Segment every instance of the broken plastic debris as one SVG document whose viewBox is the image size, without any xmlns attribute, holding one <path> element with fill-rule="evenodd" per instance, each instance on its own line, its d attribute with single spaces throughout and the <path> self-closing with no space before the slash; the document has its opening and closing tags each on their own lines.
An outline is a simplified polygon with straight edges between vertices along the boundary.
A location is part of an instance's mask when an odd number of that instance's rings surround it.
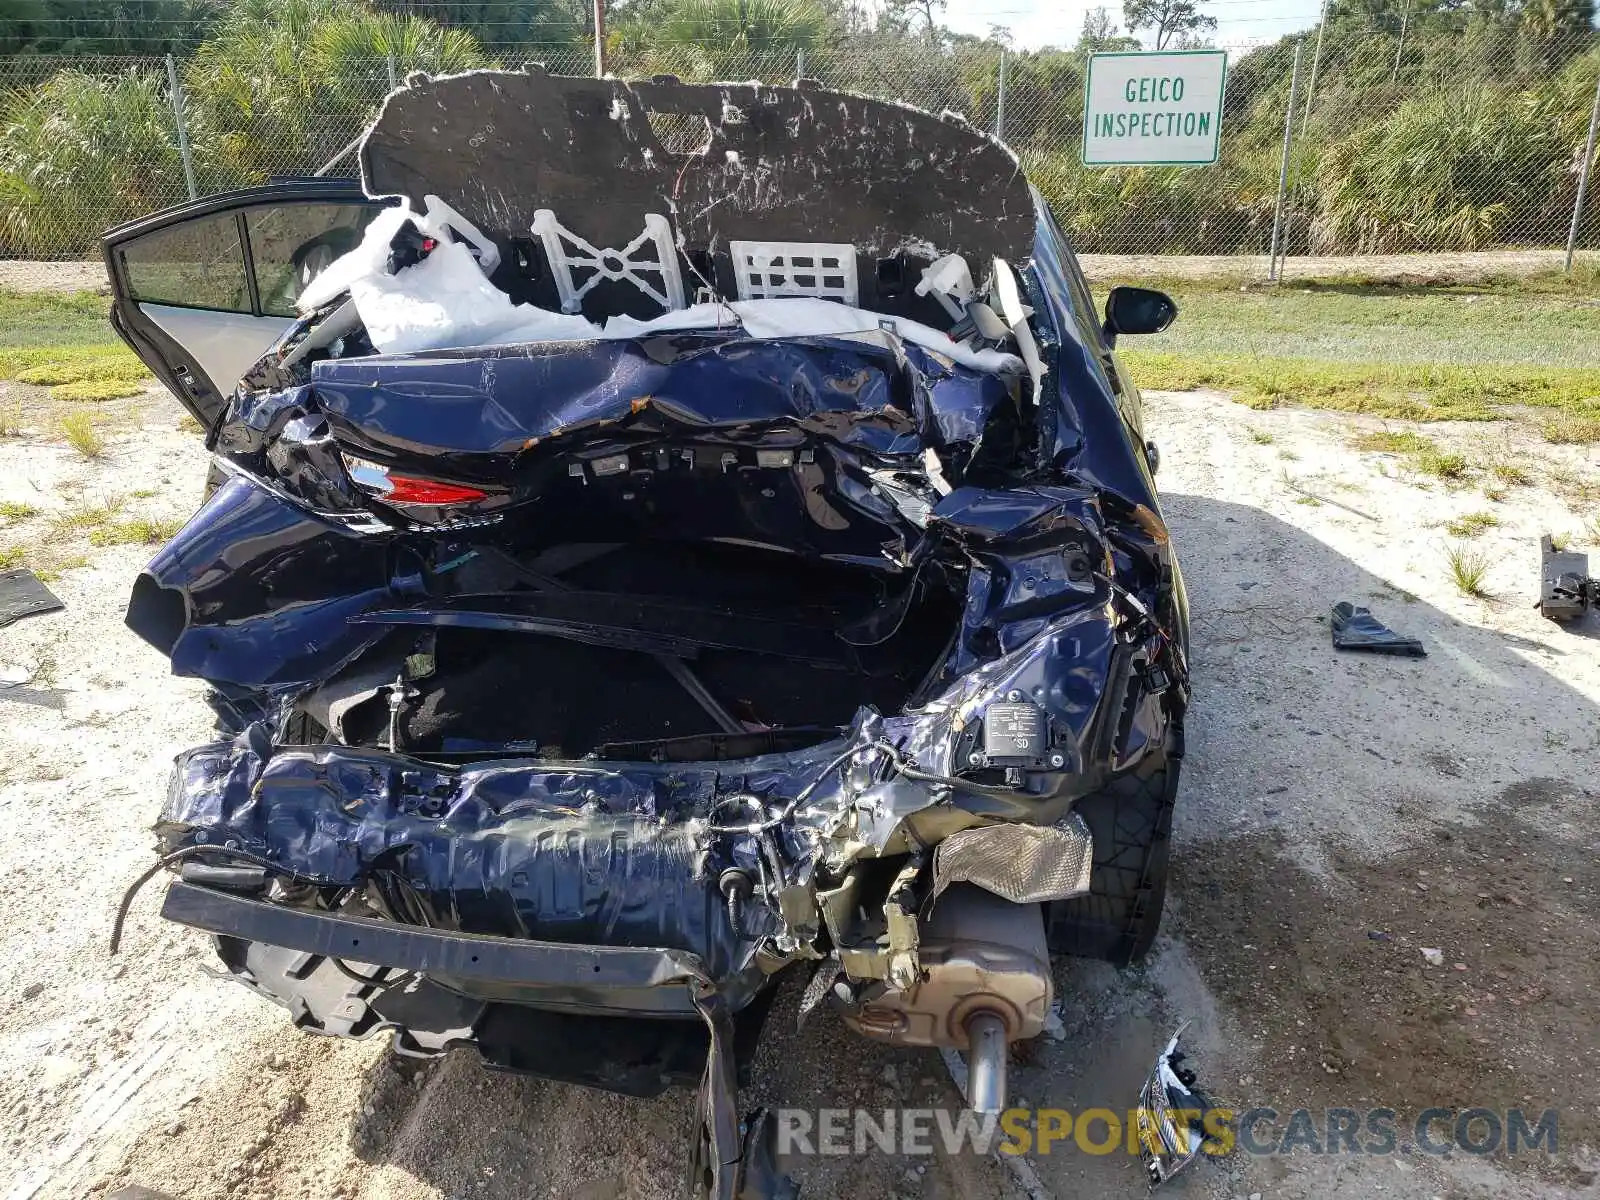
<svg viewBox="0 0 1600 1200">
<path fill-rule="evenodd" d="M 1435 948 L 1422 948 L 1421 952 L 1426 962 L 1432 966 L 1441 966 L 1443 963 L 1443 954 L 1441 949 Z"/>
<path fill-rule="evenodd" d="M 403 208 L 388 208 L 370 223 L 359 245 L 329 266 L 301 295 L 298 306 L 305 312 L 348 290 L 375 349 L 385 354 L 528 342 L 624 339 L 677 330 L 716 328 L 740 323 L 753 339 L 856 335 L 888 329 L 902 339 L 973 369 L 1000 374 L 1021 373 L 1025 364 L 1017 355 L 963 345 L 937 329 L 909 319 L 868 312 L 837 301 L 798 296 L 693 305 L 645 320 L 613 315 L 603 327 L 576 313 L 559 313 L 514 302 L 486 276 L 497 260 L 449 238 L 456 219 L 452 210 L 429 197 L 429 212 L 421 217 Z M 439 244 L 421 261 L 390 275 L 386 269 L 391 241 L 408 219 Z"/>
<path fill-rule="evenodd" d="M 1554 621 L 1573 621 L 1583 617 L 1591 605 L 1600 599 L 1600 580 L 1589 576 L 1588 555 L 1557 547 L 1551 536 L 1546 534 L 1541 537 L 1541 593 L 1539 607 L 1542 615 Z"/>
<path fill-rule="evenodd" d="M 920 281 L 915 288 L 916 295 L 923 296 L 932 294 L 954 320 L 960 321 L 966 314 L 966 306 L 974 297 L 974 286 L 969 266 L 960 254 L 945 254 L 922 271 Z"/>
<path fill-rule="evenodd" d="M 1189 1023 L 1185 1021 L 1160 1053 L 1139 1094 L 1135 1117 L 1138 1149 L 1151 1189 L 1166 1182 L 1192 1164 L 1204 1152 L 1209 1136 L 1202 1126 L 1201 1115 L 1213 1107 L 1198 1086 L 1195 1071 L 1185 1066 L 1186 1056 L 1179 1048 L 1179 1042 Z"/>
<path fill-rule="evenodd" d="M 1342 601 L 1335 604 L 1332 609 L 1331 629 L 1333 644 L 1336 649 L 1352 650 L 1412 657 L 1425 657 L 1427 652 L 1419 640 L 1396 633 L 1374 617 L 1367 608 Z"/>
<path fill-rule="evenodd" d="M 1066 1040 L 1067 1032 L 1061 1013 L 1060 1002 L 1053 1003 L 1047 1012 L 1044 1022 L 1044 1033 L 1053 1040 L 1058 1041 Z"/>
<path fill-rule="evenodd" d="M 0 627 L 28 616 L 59 610 L 66 607 L 39 579 L 33 572 L 23 567 L 0 571 Z"/>
</svg>

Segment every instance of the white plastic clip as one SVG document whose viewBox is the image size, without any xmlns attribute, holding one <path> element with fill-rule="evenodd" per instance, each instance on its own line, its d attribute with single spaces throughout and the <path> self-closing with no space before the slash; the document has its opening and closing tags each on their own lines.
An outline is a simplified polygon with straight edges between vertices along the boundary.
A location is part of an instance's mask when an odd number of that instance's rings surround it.
<svg viewBox="0 0 1600 1200">
<path fill-rule="evenodd" d="M 966 306 L 974 297 L 974 285 L 968 265 L 962 256 L 952 253 L 940 257 L 922 271 L 920 280 L 913 290 L 920 296 L 933 295 L 954 321 L 961 321 L 966 315 Z"/>
<path fill-rule="evenodd" d="M 685 307 L 683 283 L 669 221 L 661 214 L 645 214 L 645 230 L 622 249 L 599 249 L 561 225 L 552 210 L 542 209 L 535 212 L 532 230 L 541 240 L 554 277 L 563 313 L 579 314 L 583 297 L 601 280 L 625 280 L 667 310 L 680 310 Z M 574 284 L 573 268 L 594 272 L 580 285 Z M 648 245 L 654 246 L 654 261 L 635 257 Z M 640 273 L 660 276 L 659 289 Z"/>
<path fill-rule="evenodd" d="M 859 295 L 855 247 L 849 244 L 731 240 L 729 244 L 739 299 L 746 300 L 780 297 L 810 297 L 840 301 L 853 307 L 858 303 Z"/>
<path fill-rule="evenodd" d="M 425 232 L 443 238 L 446 227 L 452 229 L 470 243 L 477 252 L 477 262 L 486 276 L 492 273 L 499 264 L 499 252 L 494 242 L 483 234 L 473 223 L 436 195 L 429 194 L 424 197 L 424 218 L 416 224 Z"/>
</svg>

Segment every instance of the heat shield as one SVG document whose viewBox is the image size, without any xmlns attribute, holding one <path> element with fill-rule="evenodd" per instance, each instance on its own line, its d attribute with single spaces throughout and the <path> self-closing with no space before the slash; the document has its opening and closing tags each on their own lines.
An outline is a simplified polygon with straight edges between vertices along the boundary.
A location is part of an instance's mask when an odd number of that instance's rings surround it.
<svg viewBox="0 0 1600 1200">
<path fill-rule="evenodd" d="M 1015 903 L 1024 904 L 1066 899 L 1089 892 L 1094 844 L 1086 823 L 1074 812 L 1054 826 L 1007 824 L 964 830 L 951 835 L 938 845 L 934 858 L 935 899 L 948 885 L 967 881 Z"/>
</svg>

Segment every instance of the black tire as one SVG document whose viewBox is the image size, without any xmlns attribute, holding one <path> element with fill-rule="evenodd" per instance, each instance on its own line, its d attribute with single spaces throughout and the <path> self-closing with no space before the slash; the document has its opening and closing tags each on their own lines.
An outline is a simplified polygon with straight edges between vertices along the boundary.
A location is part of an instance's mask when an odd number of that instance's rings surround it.
<svg viewBox="0 0 1600 1200">
<path fill-rule="evenodd" d="M 1114 779 L 1107 787 L 1079 801 L 1075 808 L 1089 826 L 1095 844 L 1090 894 L 1045 905 L 1048 945 L 1054 953 L 1105 960 L 1122 967 L 1140 961 L 1151 947 L 1159 927 L 1166 892 L 1171 831 L 1181 756 L 1181 734 L 1177 731 L 1165 752 L 1151 755 L 1131 771 Z"/>
</svg>

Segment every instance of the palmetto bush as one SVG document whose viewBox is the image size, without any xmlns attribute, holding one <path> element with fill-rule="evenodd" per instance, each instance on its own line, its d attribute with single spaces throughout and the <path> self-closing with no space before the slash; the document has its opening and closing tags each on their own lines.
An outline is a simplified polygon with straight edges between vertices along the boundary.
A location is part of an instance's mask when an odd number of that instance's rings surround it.
<svg viewBox="0 0 1600 1200">
<path fill-rule="evenodd" d="M 827 38 L 835 26 L 829 12 L 811 0 L 679 0 L 642 18 L 622 22 L 608 41 L 613 71 L 625 75 L 664 72 L 692 81 L 764 79 L 769 82 L 787 82 L 793 78 L 797 50 L 804 50 L 812 72 L 822 68 Z"/>
<path fill-rule="evenodd" d="M 1561 207 L 1570 212 L 1571 197 L 1563 194 L 1564 151 L 1559 132 L 1544 121 L 1535 95 L 1483 85 L 1422 94 L 1400 105 L 1388 120 L 1371 124 L 1327 150 L 1317 168 L 1313 248 L 1361 252 L 1383 252 L 1435 247 L 1474 249 L 1528 236 L 1529 230 L 1555 228 Z"/>
<path fill-rule="evenodd" d="M 485 58 L 472 35 L 418 18 L 371 12 L 354 0 L 239 0 L 183 70 L 187 129 L 201 194 L 262 181 L 272 174 L 309 174 L 351 140 L 372 116 L 388 89 L 389 57 L 401 77 L 412 69 L 440 73 L 484 65 Z M 91 252 L 99 233 L 112 224 L 184 200 L 187 194 L 165 72 L 139 69 L 108 77 L 65 68 L 36 88 L 0 97 L 0 253 L 47 258 Z"/>
<path fill-rule="evenodd" d="M 5 98 L 0 126 L 0 245 L 26 256 L 47 257 L 83 251 L 110 224 L 179 201 L 186 194 L 165 77 L 152 71 L 131 71 L 110 78 L 64 69 L 33 91 Z"/>
<path fill-rule="evenodd" d="M 212 144 L 240 177 L 258 181 L 272 174 L 306 173 L 332 156 L 362 130 L 388 89 L 388 61 L 392 57 L 399 77 L 416 70 L 440 74 L 484 65 L 486 60 L 474 37 L 463 30 L 443 28 L 423 18 L 372 12 L 353 0 L 239 0 L 183 72 L 193 133 Z"/>
</svg>

